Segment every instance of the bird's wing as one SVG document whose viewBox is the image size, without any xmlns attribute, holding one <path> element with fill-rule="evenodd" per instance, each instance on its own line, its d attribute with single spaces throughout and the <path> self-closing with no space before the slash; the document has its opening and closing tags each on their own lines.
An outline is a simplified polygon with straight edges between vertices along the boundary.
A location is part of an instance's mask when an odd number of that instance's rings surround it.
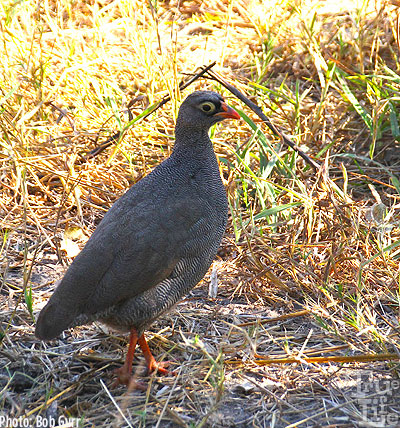
<svg viewBox="0 0 400 428">
<path fill-rule="evenodd" d="M 167 193 L 169 197 L 160 199 L 157 193 L 152 194 L 136 185 L 113 205 L 95 231 L 80 254 L 74 260 L 44 309 L 40 313 L 36 327 L 36 335 L 44 340 L 53 338 L 72 325 L 79 315 L 91 315 L 103 311 L 124 300 L 151 288 L 164 279 L 170 274 L 182 256 L 182 251 L 186 243 L 191 237 L 191 228 L 205 218 L 204 207 L 198 198 L 191 199 L 188 195 Z"/>
<path fill-rule="evenodd" d="M 179 200 L 172 197 L 165 206 L 161 207 L 149 216 L 145 206 L 135 209 L 135 213 L 121 226 L 119 219 L 115 219 L 115 223 L 109 221 L 101 236 L 101 242 L 93 242 L 97 252 L 101 251 L 108 259 L 108 267 L 103 269 L 103 275 L 98 280 L 83 308 L 83 312 L 91 314 L 104 310 L 124 300 L 135 296 L 151 288 L 169 276 L 182 256 L 183 249 L 190 236 L 192 227 L 204 216 L 203 207 L 196 202 L 186 198 Z M 116 228 L 120 229 L 117 233 Z"/>
</svg>

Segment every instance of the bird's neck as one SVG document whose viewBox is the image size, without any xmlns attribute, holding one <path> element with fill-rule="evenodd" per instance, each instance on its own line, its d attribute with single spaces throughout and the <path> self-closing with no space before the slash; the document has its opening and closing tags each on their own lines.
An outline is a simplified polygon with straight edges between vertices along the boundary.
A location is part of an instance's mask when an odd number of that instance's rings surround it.
<svg viewBox="0 0 400 428">
<path fill-rule="evenodd" d="M 203 128 L 191 127 L 182 127 L 176 126 L 175 131 L 175 142 L 173 152 L 176 153 L 190 152 L 193 154 L 199 153 L 207 156 L 209 154 L 213 151 L 213 146 L 208 134 L 208 131 Z"/>
</svg>

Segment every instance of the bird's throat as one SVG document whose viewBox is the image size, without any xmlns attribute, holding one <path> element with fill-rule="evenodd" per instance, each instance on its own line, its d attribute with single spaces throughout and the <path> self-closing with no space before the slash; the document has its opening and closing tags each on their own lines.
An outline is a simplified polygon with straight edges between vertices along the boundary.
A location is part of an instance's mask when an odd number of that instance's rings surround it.
<svg viewBox="0 0 400 428">
<path fill-rule="evenodd" d="M 182 151 L 203 152 L 213 151 L 212 143 L 210 139 L 208 134 L 208 130 L 196 128 L 197 127 L 186 128 L 188 127 L 181 128 L 177 126 L 175 129 L 175 137 L 174 152 L 184 150 Z"/>
</svg>

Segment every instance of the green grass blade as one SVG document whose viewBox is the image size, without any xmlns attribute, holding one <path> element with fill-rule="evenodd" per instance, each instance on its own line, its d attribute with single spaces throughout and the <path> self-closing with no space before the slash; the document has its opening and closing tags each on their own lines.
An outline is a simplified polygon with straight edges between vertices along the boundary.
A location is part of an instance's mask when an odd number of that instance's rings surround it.
<svg viewBox="0 0 400 428">
<path fill-rule="evenodd" d="M 343 77 L 337 72 L 336 74 L 342 86 L 343 91 L 346 97 L 353 107 L 361 117 L 368 128 L 371 134 L 373 134 L 373 120 L 370 114 L 363 108 L 358 100 L 349 87 L 347 83 Z"/>
<path fill-rule="evenodd" d="M 290 203 L 277 206 L 266 209 L 257 214 L 254 218 L 256 220 L 267 217 L 275 215 L 280 212 L 288 209 L 302 205 L 302 202 L 293 202 L 295 203 Z"/>
</svg>

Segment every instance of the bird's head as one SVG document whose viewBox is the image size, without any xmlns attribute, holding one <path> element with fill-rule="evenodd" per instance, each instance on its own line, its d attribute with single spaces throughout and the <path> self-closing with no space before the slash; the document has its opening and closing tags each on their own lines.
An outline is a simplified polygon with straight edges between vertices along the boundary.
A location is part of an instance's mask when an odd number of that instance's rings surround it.
<svg viewBox="0 0 400 428">
<path fill-rule="evenodd" d="M 228 118 L 236 119 L 240 118 L 239 114 L 225 103 L 223 98 L 217 93 L 210 91 L 196 91 L 191 94 L 185 99 L 180 108 L 177 120 L 177 126 L 189 128 L 199 128 L 208 131 L 209 128 L 216 123 Z"/>
</svg>

